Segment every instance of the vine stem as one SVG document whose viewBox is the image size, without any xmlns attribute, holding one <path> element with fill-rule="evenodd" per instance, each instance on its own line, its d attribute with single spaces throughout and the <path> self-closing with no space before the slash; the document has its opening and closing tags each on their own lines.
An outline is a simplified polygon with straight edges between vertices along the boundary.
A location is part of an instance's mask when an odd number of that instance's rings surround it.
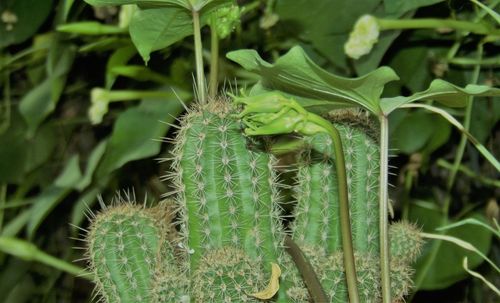
<svg viewBox="0 0 500 303">
<path fill-rule="evenodd" d="M 339 191 L 338 192 L 342 243 L 344 263 L 349 299 L 349 303 L 359 303 L 360 301 L 357 286 L 357 276 L 356 272 L 350 220 L 348 193 L 347 180 L 344 155 L 342 143 L 340 135 L 336 128 L 322 118 L 313 114 L 310 114 L 311 120 L 313 120 L 325 128 L 328 132 L 334 144 L 335 164 Z"/>
<path fill-rule="evenodd" d="M 323 288 L 313 268 L 304 256 L 301 250 L 298 245 L 294 242 L 290 236 L 286 235 L 284 242 L 288 253 L 296 265 L 304 281 L 304 283 L 308 289 L 312 299 L 313 299 L 313 302 L 328 302 L 330 301 Z"/>
<path fill-rule="evenodd" d="M 379 207 L 380 251 L 381 286 L 382 288 L 382 303 L 391 303 L 390 274 L 390 260 L 388 234 L 388 167 L 389 131 L 389 124 L 387 116 L 383 115 L 379 115 L 380 127 L 380 168 L 379 203 Z"/>
<path fill-rule="evenodd" d="M 196 71 L 197 89 L 197 93 L 198 101 L 202 104 L 206 104 L 206 94 L 205 89 L 206 91 L 205 81 L 203 59 L 202 55 L 203 47 L 202 49 L 201 30 L 199 14 L 199 11 L 192 9 L 193 26 L 194 36 L 195 53 Z"/>
<path fill-rule="evenodd" d="M 218 82 L 218 67 L 219 45 L 219 39 L 215 28 L 211 28 L 211 50 L 210 67 L 209 90 L 209 95 L 212 99 L 217 95 Z"/>
<path fill-rule="evenodd" d="M 457 30 L 461 30 L 477 34 L 484 34 L 498 35 L 499 31 L 490 28 L 480 23 L 471 22 L 467 21 L 462 21 L 450 19 L 441 19 L 423 18 L 418 19 L 399 20 L 389 19 L 376 19 L 381 31 L 382 30 L 419 29 L 451 28 Z"/>
<path fill-rule="evenodd" d="M 0 235 L 3 229 L 3 224 L 4 214 L 6 202 L 7 188 L 7 184 L 1 184 L 0 187 Z"/>
</svg>

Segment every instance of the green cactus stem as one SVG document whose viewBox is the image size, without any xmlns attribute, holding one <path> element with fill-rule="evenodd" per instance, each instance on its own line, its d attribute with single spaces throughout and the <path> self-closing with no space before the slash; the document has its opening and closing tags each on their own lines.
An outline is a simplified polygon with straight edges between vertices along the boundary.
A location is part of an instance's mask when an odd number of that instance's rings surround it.
<svg viewBox="0 0 500 303">
<path fill-rule="evenodd" d="M 319 247 L 309 247 L 302 247 L 305 254 L 311 263 L 321 283 L 331 302 L 348 302 L 348 293 L 342 259 L 342 255 L 341 250 L 331 254 L 324 254 Z M 378 261 L 378 257 L 370 254 L 362 253 L 355 253 L 356 266 L 357 272 L 357 285 L 359 292 L 361 302 L 373 303 L 377 303 L 381 302 L 380 272 Z M 391 262 L 391 284 L 392 302 L 398 302 L 403 301 L 404 296 L 408 294 L 412 284 L 411 280 L 412 270 L 408 264 L 398 260 Z M 292 302 L 299 303 L 306 302 L 310 302 L 309 294 L 303 285 L 302 281 L 296 280 L 294 286 L 289 288 L 287 293 Z"/>
<path fill-rule="evenodd" d="M 341 249 L 340 234 L 341 234 L 339 218 L 338 184 L 335 166 L 333 143 L 329 136 L 325 134 L 318 134 L 308 139 L 309 147 L 302 152 L 299 158 L 298 174 L 296 190 L 297 206 L 296 217 L 293 228 L 293 238 L 301 244 L 321 246 L 328 253 Z M 367 252 L 378 254 L 379 249 L 378 236 L 378 161 L 379 157 L 378 146 L 373 137 L 369 135 L 370 131 L 365 124 L 350 122 L 347 118 L 356 118 L 353 113 L 344 112 L 344 116 L 336 115 L 336 120 L 344 122 L 334 124 L 340 135 L 344 149 L 345 166 L 346 170 L 351 224 L 352 228 L 353 245 L 355 252 Z"/>
<path fill-rule="evenodd" d="M 391 256 L 391 260 L 399 260 L 406 263 L 410 264 L 416 261 L 417 257 L 420 255 L 423 244 L 423 240 L 419 230 L 415 224 L 409 223 L 405 221 L 401 221 L 393 223 L 389 226 L 389 240 Z"/>
<path fill-rule="evenodd" d="M 229 246 L 244 250 L 250 259 L 267 264 L 271 262 L 279 263 L 283 238 L 277 206 L 277 191 L 278 185 L 272 169 L 274 159 L 266 153 L 259 151 L 257 147 L 242 134 L 240 125 L 234 117 L 234 110 L 227 100 L 217 99 L 189 111 L 182 121 L 173 152 L 173 172 L 171 176 L 177 188 L 177 201 L 180 211 L 180 222 L 184 240 L 183 245 L 189 253 L 189 266 L 192 273 L 201 266 L 201 259 L 214 250 Z"/>
<path fill-rule="evenodd" d="M 347 283 L 349 292 L 349 300 L 353 303 L 359 302 L 359 297 L 356 285 L 356 275 L 353 245 L 349 211 L 348 188 L 344 155 L 341 138 L 339 132 L 333 125 L 323 118 L 313 113 L 307 111 L 296 101 L 288 98 L 277 92 L 263 93 L 265 94 L 248 97 L 235 98 L 235 103 L 245 105 L 242 111 L 239 115 L 246 127 L 245 133 L 249 135 L 281 135 L 285 134 L 296 133 L 307 137 L 325 133 L 329 136 L 332 142 L 335 156 L 335 167 L 338 185 L 336 193 L 338 196 L 339 205 L 341 237 Z"/>
<path fill-rule="evenodd" d="M 192 294 L 194 302 L 258 302 L 258 300 L 249 295 L 265 288 L 269 276 L 264 271 L 262 262 L 259 262 L 248 256 L 244 250 L 230 246 L 215 249 L 203 256 L 199 266 L 193 274 L 193 283 Z"/>
<path fill-rule="evenodd" d="M 157 208 L 149 210 L 129 202 L 125 202 L 111 208 L 107 208 L 96 216 L 92 223 L 87 237 L 89 264 L 91 270 L 94 274 L 98 293 L 107 303 L 152 302 L 152 288 L 155 270 L 159 267 L 173 265 L 173 254 L 165 238 L 167 234 L 167 225 L 160 219 L 164 217 L 161 213 L 164 209 Z"/>
</svg>

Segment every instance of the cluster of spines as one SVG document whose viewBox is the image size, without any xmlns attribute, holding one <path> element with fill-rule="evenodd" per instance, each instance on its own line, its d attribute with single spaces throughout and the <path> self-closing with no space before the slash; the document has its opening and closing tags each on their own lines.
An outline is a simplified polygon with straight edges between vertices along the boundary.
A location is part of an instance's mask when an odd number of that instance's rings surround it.
<svg viewBox="0 0 500 303">
<path fill-rule="evenodd" d="M 323 287 L 333 302 L 342 302 L 347 300 L 347 290 L 342 261 L 338 192 L 332 139 L 326 134 L 319 134 L 309 139 L 308 146 L 299 156 L 299 160 L 296 190 L 297 204 L 295 212 L 295 220 L 292 226 L 292 236 L 306 252 L 307 256 L 318 274 Z M 379 173 L 379 148 L 367 119 L 360 119 L 359 115 L 353 116 L 352 112 L 343 112 L 332 117 L 337 122 L 333 123 L 340 134 L 343 147 L 349 199 L 350 217 L 352 232 L 359 291 L 363 302 L 380 302 L 380 277 L 378 259 L 379 251 L 378 234 L 379 226 L 378 195 Z M 411 263 L 418 256 L 422 242 L 417 229 L 407 223 L 398 223 L 390 227 L 391 247 L 391 286 L 394 301 L 401 300 L 408 292 L 411 285 Z M 301 281 L 297 280 L 297 274 L 288 274 L 294 281 L 294 286 L 288 290 L 288 295 L 296 302 L 307 302 L 309 297 Z"/>
<path fill-rule="evenodd" d="M 181 231 L 185 238 L 181 244 L 189 252 L 188 265 L 191 275 L 202 266 L 202 258 L 215 250 L 230 247 L 243 250 L 251 259 L 261 263 L 280 262 L 283 234 L 279 217 L 277 198 L 278 183 L 272 167 L 274 160 L 269 154 L 259 150 L 242 133 L 240 123 L 235 119 L 232 106 L 225 100 L 215 100 L 189 111 L 181 121 L 181 125 L 175 140 L 171 178 L 176 186 L 176 198 L 179 208 Z"/>
<path fill-rule="evenodd" d="M 175 266 L 172 249 L 166 240 L 168 234 L 167 225 L 159 219 L 165 216 L 161 213 L 166 210 L 160 206 L 152 209 L 148 209 L 130 202 L 123 202 L 110 208 L 105 208 L 102 212 L 95 216 L 86 238 L 89 266 L 94 275 L 97 286 L 97 293 L 100 298 L 109 303 L 122 302 L 153 302 L 155 272 L 157 268 Z"/>
<path fill-rule="evenodd" d="M 251 294 L 257 292 L 265 287 L 268 278 L 265 273 L 262 267 L 262 263 L 250 257 L 244 250 L 230 246 L 217 249 L 211 251 L 203 257 L 198 268 L 194 271 L 193 276 L 192 298 L 194 302 L 246 302 L 255 301 Z"/>
<path fill-rule="evenodd" d="M 348 302 L 348 294 L 343 263 L 342 253 L 340 251 L 330 254 L 325 254 L 317 247 L 303 247 L 304 252 L 314 269 L 327 295 L 331 302 Z M 364 253 L 355 253 L 356 266 L 357 270 L 357 282 L 358 290 L 361 302 L 370 302 L 377 303 L 381 301 L 380 278 L 379 262 L 378 258 L 372 255 Z M 391 292 L 393 302 L 398 302 L 403 300 L 404 296 L 408 294 L 411 283 L 412 270 L 409 264 L 403 262 L 395 261 L 391 263 Z M 293 286 L 287 291 L 291 301 L 296 303 L 309 302 L 309 297 L 306 289 L 300 280 L 296 280 Z"/>
<path fill-rule="evenodd" d="M 310 139 L 309 144 L 310 148 L 305 149 L 300 156 L 296 189 L 297 203 L 296 219 L 293 228 L 293 238 L 300 243 L 307 245 L 322 245 L 325 252 L 332 252 L 341 249 L 338 193 L 332 139 L 326 134 L 319 134 Z M 378 146 L 362 127 L 348 124 L 334 124 L 340 133 L 344 152 L 354 250 L 361 252 L 378 253 L 378 163 L 379 159 Z"/>
</svg>

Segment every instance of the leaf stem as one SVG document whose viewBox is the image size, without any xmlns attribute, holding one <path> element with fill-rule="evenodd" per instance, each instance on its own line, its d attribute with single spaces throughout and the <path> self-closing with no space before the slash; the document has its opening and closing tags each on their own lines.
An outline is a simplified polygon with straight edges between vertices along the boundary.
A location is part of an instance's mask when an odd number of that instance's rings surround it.
<svg viewBox="0 0 500 303">
<path fill-rule="evenodd" d="M 92 280 L 92 276 L 84 269 L 48 254 L 38 248 L 37 246 L 30 242 L 11 237 L 2 237 L 0 239 L 0 250 L 6 253 L 28 261 L 36 261 L 73 275 L 79 277 L 89 280 Z"/>
<path fill-rule="evenodd" d="M 319 116 L 313 114 L 309 114 L 312 120 L 326 129 L 332 140 L 334 145 L 335 161 L 336 173 L 337 173 L 339 204 L 341 231 L 343 254 L 349 298 L 349 303 L 359 303 L 360 301 L 357 286 L 357 279 L 351 229 L 349 209 L 348 190 L 344 155 L 342 143 L 340 135 L 337 129 L 330 123 Z"/>
<path fill-rule="evenodd" d="M 193 25 L 194 37 L 195 53 L 196 71 L 197 89 L 197 93 L 198 101 L 202 104 L 206 103 L 206 92 L 204 70 L 203 60 L 202 53 L 203 50 L 201 36 L 201 29 L 200 22 L 199 11 L 192 9 Z"/>
<path fill-rule="evenodd" d="M 470 169 L 466 166 L 462 165 L 460 165 L 458 169 L 461 172 L 468 177 L 475 180 L 480 182 L 484 185 L 489 186 L 500 188 L 500 180 L 492 179 L 478 174 Z M 444 168 L 448 170 L 452 170 L 454 166 L 450 163 L 443 159 L 438 159 L 437 161 L 437 165 Z"/>
<path fill-rule="evenodd" d="M 429 29 L 448 28 L 465 31 L 477 34 L 488 35 L 496 35 L 500 34 L 500 31 L 489 27 L 481 23 L 477 23 L 466 21 L 462 21 L 450 19 L 419 18 L 421 19 L 408 19 L 404 20 L 386 19 L 376 19 L 381 31 L 382 30 L 390 30 L 413 29 Z"/>
<path fill-rule="evenodd" d="M 209 95 L 212 99 L 217 95 L 218 82 L 218 68 L 219 46 L 219 39 L 215 27 L 211 27 L 211 50 L 210 67 L 209 90 Z"/>
<path fill-rule="evenodd" d="M 390 260 L 388 234 L 388 160 L 389 138 L 389 124 L 387 116 L 383 115 L 379 115 L 380 127 L 380 168 L 379 201 L 379 205 L 380 251 L 381 286 L 382 288 L 382 303 L 391 303 L 390 274 Z"/>
<path fill-rule="evenodd" d="M 0 187 L 0 235 L 3 229 L 3 224 L 4 214 L 6 203 L 7 185 L 8 184 L 1 184 Z"/>
<path fill-rule="evenodd" d="M 293 240 L 290 236 L 286 235 L 285 238 L 284 243 L 286 247 L 286 250 L 296 265 L 303 279 L 304 283 L 308 289 L 311 296 L 313 302 L 330 302 L 314 270 L 311 265 L 308 261 L 304 256 L 301 250 L 297 244 Z"/>
</svg>

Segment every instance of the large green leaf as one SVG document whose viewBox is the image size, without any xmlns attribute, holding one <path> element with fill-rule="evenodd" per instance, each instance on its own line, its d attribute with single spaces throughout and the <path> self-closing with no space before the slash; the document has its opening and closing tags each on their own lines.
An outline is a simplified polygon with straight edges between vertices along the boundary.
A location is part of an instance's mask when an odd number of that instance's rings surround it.
<svg viewBox="0 0 500 303">
<path fill-rule="evenodd" d="M 53 112 L 57 104 L 64 89 L 68 73 L 72 65 L 75 55 L 75 49 L 70 45 L 63 45 L 55 46 L 51 49 L 47 62 L 47 72 L 48 76 L 44 81 L 34 88 L 23 97 L 19 105 L 19 110 L 28 125 L 28 132 L 32 135 L 39 125 L 49 114 Z M 58 43 L 56 40 L 54 43 Z"/>
<path fill-rule="evenodd" d="M 470 96 L 500 96 L 500 89 L 489 87 L 490 86 L 468 84 L 465 88 L 461 88 L 443 80 L 437 79 L 432 81 L 428 89 L 424 91 L 416 93 L 408 97 L 401 96 L 389 98 L 382 98 L 380 105 L 384 114 L 388 115 L 392 111 L 405 104 L 420 100 L 433 100 L 441 103 L 447 106 L 454 107 L 461 107 L 466 105 L 467 101 Z"/>
<path fill-rule="evenodd" d="M 31 37 L 43 23 L 51 11 L 52 5 L 52 0 L 46 0 L 42 1 L 38 0 L 2 0 L 0 3 L 0 14 L 3 14 L 2 20 L 10 19 L 15 22 L 10 23 L 11 26 L 7 25 L 4 21 L 0 22 L 0 49 L 10 45 L 20 43 Z"/>
<path fill-rule="evenodd" d="M 433 123 L 434 117 L 424 112 L 417 112 L 415 113 L 410 113 L 404 118 L 391 135 L 391 140 L 393 143 L 392 147 L 398 151 L 407 154 L 411 154 L 416 152 L 423 148 L 430 139 L 435 131 Z"/>
<path fill-rule="evenodd" d="M 29 220 L 27 224 L 27 232 L 29 238 L 33 238 L 37 230 L 44 220 L 50 213 L 71 191 L 71 187 L 60 187 L 52 185 L 42 191 L 40 194 L 33 198 L 33 204 L 32 209 Z"/>
<path fill-rule="evenodd" d="M 360 106 L 376 114 L 380 114 L 379 100 L 386 83 L 399 79 L 392 69 L 388 67 L 382 67 L 370 73 L 358 78 L 346 78 L 334 75 L 322 69 L 309 58 L 301 47 L 295 46 L 288 53 L 281 57 L 273 64 L 264 61 L 255 50 L 239 50 L 228 53 L 227 57 L 243 66 L 244 68 L 261 76 L 261 82 L 264 87 L 280 90 L 287 93 L 303 97 L 327 101 L 339 106 Z"/>
<path fill-rule="evenodd" d="M 103 156 L 106 149 L 107 140 L 103 140 L 94 148 L 88 158 L 85 172 L 82 176 L 78 181 L 76 188 L 81 191 L 91 184 L 92 177 L 99 163 Z"/>
<path fill-rule="evenodd" d="M 219 5 L 224 2 L 228 2 L 228 0 L 84 0 L 89 4 L 97 6 L 111 5 L 115 5 L 136 4 L 144 8 L 159 7 L 181 7 L 190 11 L 193 10 L 198 11 Z"/>
<path fill-rule="evenodd" d="M 451 126 L 446 120 L 431 113 L 423 111 L 397 111 L 390 115 L 390 124 L 391 128 L 390 135 L 391 147 L 398 153 L 411 154 L 417 152 L 421 154 L 425 157 L 447 142 L 451 131 Z"/>
<path fill-rule="evenodd" d="M 180 7 L 163 7 L 165 8 L 140 9 L 135 11 L 129 26 L 130 34 L 133 42 L 146 63 L 149 61 L 151 52 L 164 48 L 192 34 L 193 30 L 192 18 L 190 12 Z"/>
<path fill-rule="evenodd" d="M 89 4 L 97 6 L 114 5 L 119 5 L 132 4 L 152 6 L 179 6 L 183 7 L 187 9 L 191 9 L 190 2 L 189 0 L 84 0 Z"/>
<path fill-rule="evenodd" d="M 164 121 L 168 123 L 172 123 L 176 116 L 180 114 L 184 109 L 181 103 L 172 92 L 171 98 L 167 99 L 153 99 L 143 100 L 139 106 L 131 108 L 120 114 L 114 125 L 113 133 L 109 139 L 107 144 L 105 153 L 97 169 L 96 174 L 104 176 L 119 168 L 128 162 L 156 155 L 160 151 L 161 142 L 153 140 L 164 136 L 169 127 L 166 123 L 159 122 Z"/>
<path fill-rule="evenodd" d="M 26 174 L 32 171 L 47 161 L 53 153 L 56 143 L 56 131 L 54 125 L 50 124 L 42 125 L 32 137 L 27 137 L 26 132 L 26 126 L 22 118 L 14 112 L 9 129 L 0 135 L 0 159 L 4 159 L 0 163 L 0 182 L 19 184 L 23 182 Z"/>
<path fill-rule="evenodd" d="M 428 240 L 425 247 L 422 255 L 417 262 L 415 267 L 416 271 L 415 281 L 422 279 L 419 289 L 431 290 L 444 288 L 465 278 L 469 275 L 462 266 L 462 261 L 464 257 L 468 258 L 470 268 L 474 268 L 481 264 L 484 260 L 476 254 L 468 251 L 454 244 L 447 242 L 441 242 L 437 256 L 429 266 L 428 272 L 424 273 L 422 269 L 429 260 L 429 253 L 432 246 L 437 244 L 437 240 Z M 447 235 L 461 239 L 470 243 L 485 255 L 487 255 L 491 245 L 492 237 L 490 232 L 478 226 L 463 225 L 447 231 Z M 439 210 L 426 207 L 422 204 L 412 204 L 410 215 L 411 219 L 423 227 L 423 231 L 434 233 L 443 219 L 442 214 Z M 481 214 L 476 214 L 470 217 L 483 221 L 485 220 Z M 425 277 L 421 276 L 425 273 Z"/>
<path fill-rule="evenodd" d="M 107 35 L 122 34 L 127 32 L 126 28 L 122 28 L 114 25 L 110 25 L 104 24 L 94 21 L 84 21 L 80 22 L 75 22 L 61 25 L 57 27 L 57 31 L 75 34 L 84 35 Z"/>
<path fill-rule="evenodd" d="M 381 0 L 357 0 L 354 5 L 352 0 L 296 0 L 292 1 L 286 0 L 277 0 L 275 11 L 280 16 L 280 24 L 289 29 L 289 33 L 296 35 L 299 40 L 308 42 L 320 53 L 337 67 L 347 70 L 348 64 L 344 50 L 344 45 L 353 26 L 356 21 L 361 15 L 374 13 L 380 5 Z"/>
<path fill-rule="evenodd" d="M 178 41 L 193 34 L 193 26 L 191 10 L 186 10 L 184 6 L 176 6 L 158 7 L 139 9 L 135 11 L 129 26 L 130 35 L 134 44 L 146 63 L 149 61 L 150 53 L 156 50 L 165 48 Z M 205 25 L 212 11 L 235 1 L 233 0 L 191 0 L 191 4 L 201 10 L 200 17 L 201 26 Z"/>
<path fill-rule="evenodd" d="M 82 179 L 82 175 L 79 164 L 79 158 L 78 154 L 74 154 L 68 161 L 65 168 L 62 172 L 54 182 L 54 185 L 59 187 L 66 188 L 72 188 L 76 186 L 80 181 Z"/>
<path fill-rule="evenodd" d="M 166 84 L 171 83 L 171 79 L 167 77 L 144 66 L 140 65 L 124 65 L 120 66 L 116 66 L 109 71 L 116 76 L 122 76 L 131 78 L 138 81 L 152 81 L 156 82 L 160 84 Z"/>
<path fill-rule="evenodd" d="M 422 7 L 427 6 L 441 2 L 445 0 L 403 0 L 405 1 L 397 0 L 383 0 L 385 9 L 388 14 L 399 14 Z"/>
<path fill-rule="evenodd" d="M 111 89 L 117 77 L 117 75 L 112 72 L 113 68 L 124 65 L 137 53 L 136 48 L 132 45 L 128 45 L 122 47 L 115 50 L 109 58 L 106 65 L 106 76 L 105 80 L 106 86 L 105 84 L 106 89 Z"/>
</svg>

